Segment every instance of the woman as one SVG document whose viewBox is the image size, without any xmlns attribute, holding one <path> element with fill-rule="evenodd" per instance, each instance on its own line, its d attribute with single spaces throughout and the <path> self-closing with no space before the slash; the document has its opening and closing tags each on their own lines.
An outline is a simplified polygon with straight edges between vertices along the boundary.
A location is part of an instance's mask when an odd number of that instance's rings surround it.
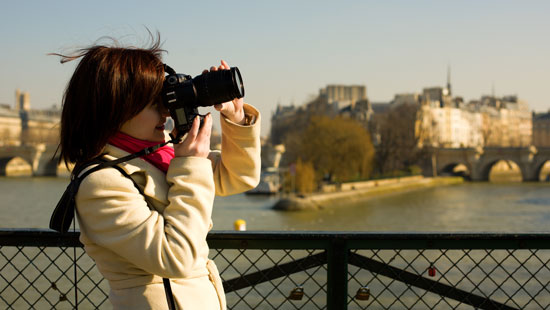
<svg viewBox="0 0 550 310">
<path fill-rule="evenodd" d="M 92 173 L 84 179 L 76 196 L 77 217 L 81 231 L 80 239 L 87 253 L 95 262 L 99 270 L 108 281 L 111 289 L 109 299 L 115 309 L 168 309 L 162 278 L 169 278 L 177 309 L 226 309 L 225 298 L 219 273 L 215 265 L 208 257 L 207 233 L 212 227 L 211 214 L 215 195 L 229 195 L 245 191 L 258 185 L 260 171 L 259 112 L 239 99 L 214 106 L 221 113 L 222 153 L 209 150 L 212 116 L 207 114 L 201 127 L 198 117 L 181 143 L 163 147 L 151 155 L 118 164 L 132 179 L 127 178 L 118 169 L 106 168 Z M 165 74 L 160 56 L 159 39 L 147 49 L 115 47 L 96 45 L 83 50 L 78 55 L 62 58 L 62 62 L 82 57 L 66 89 L 61 122 L 61 158 L 66 162 L 81 166 L 99 157 L 105 160 L 113 160 L 165 141 L 164 126 L 168 112 L 161 104 L 160 94 Z M 218 67 L 211 67 L 210 71 L 230 69 L 223 60 Z"/>
</svg>

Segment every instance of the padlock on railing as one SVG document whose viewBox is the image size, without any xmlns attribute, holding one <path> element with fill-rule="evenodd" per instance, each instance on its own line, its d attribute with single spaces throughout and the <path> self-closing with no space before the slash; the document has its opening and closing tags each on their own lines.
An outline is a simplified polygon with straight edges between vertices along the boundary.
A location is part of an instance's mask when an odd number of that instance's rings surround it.
<svg viewBox="0 0 550 310">
<path fill-rule="evenodd" d="M 428 267 L 428 275 L 431 277 L 435 277 L 436 275 L 436 269 L 434 265 L 433 264 Z"/>
<path fill-rule="evenodd" d="M 304 291 L 302 286 L 298 286 L 291 291 L 289 296 L 288 299 L 293 300 L 300 300 L 302 299 L 304 295 Z"/>
<path fill-rule="evenodd" d="M 370 297 L 370 290 L 367 286 L 363 286 L 359 288 L 355 296 L 355 299 L 360 300 L 368 300 Z"/>
</svg>

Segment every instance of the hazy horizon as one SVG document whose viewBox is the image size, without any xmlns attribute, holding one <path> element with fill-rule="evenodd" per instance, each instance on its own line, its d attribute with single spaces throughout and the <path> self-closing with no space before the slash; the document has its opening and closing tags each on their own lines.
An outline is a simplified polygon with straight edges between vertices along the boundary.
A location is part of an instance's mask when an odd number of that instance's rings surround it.
<svg viewBox="0 0 550 310">
<path fill-rule="evenodd" d="M 241 70 L 246 90 L 245 100 L 258 108 L 263 115 L 262 135 L 268 134 L 270 116 L 278 105 L 303 104 L 328 84 L 353 84 L 366 86 L 369 99 L 374 102 L 388 102 L 398 93 L 420 93 L 424 87 L 445 86 L 450 65 L 453 93 L 468 101 L 495 92 L 496 96 L 515 95 L 527 102 L 531 110 L 548 111 L 550 104 L 546 91 L 550 73 L 550 40 L 546 39 L 550 31 L 550 1 L 467 1 L 453 2 L 431 1 L 339 1 L 279 1 L 271 3 L 248 1 L 220 2 L 196 2 L 164 1 L 160 4 L 143 1 L 99 1 L 79 3 L 64 1 L 51 2 L 27 1 L 5 3 L 0 14 L 3 44 L 0 53 L 0 103 L 13 105 L 15 89 L 30 92 L 32 108 L 45 108 L 61 102 L 62 94 L 76 63 L 59 64 L 59 57 L 46 55 L 52 52 L 70 52 L 89 45 L 104 36 L 111 36 L 126 44 L 141 45 L 148 39 L 147 29 L 160 32 L 166 51 L 163 60 L 179 72 L 195 75 L 224 59 Z"/>
</svg>

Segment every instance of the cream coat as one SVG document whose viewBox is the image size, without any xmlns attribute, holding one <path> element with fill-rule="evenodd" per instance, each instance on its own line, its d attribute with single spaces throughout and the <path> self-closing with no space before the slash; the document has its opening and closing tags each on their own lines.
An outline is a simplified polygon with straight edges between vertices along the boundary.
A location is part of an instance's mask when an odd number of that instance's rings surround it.
<svg viewBox="0 0 550 310">
<path fill-rule="evenodd" d="M 119 164 L 143 190 L 145 197 L 136 189 L 133 183 L 114 168 L 103 169 L 91 174 L 83 180 L 76 198 L 77 216 L 81 231 L 80 239 L 87 253 L 95 262 L 99 270 L 108 281 L 111 289 L 109 298 L 115 310 L 159 309 L 168 310 L 162 278 L 169 277 L 178 309 L 218 310 L 226 308 L 225 297 L 220 277 L 214 262 L 208 259 L 209 248 L 205 238 L 212 227 L 211 217 L 214 195 L 229 195 L 243 192 L 256 186 L 260 176 L 260 114 L 254 107 L 245 104 L 245 113 L 256 116 L 256 122 L 250 126 L 240 126 L 222 118 L 222 147 L 223 153 L 212 151 L 208 158 L 190 157 L 178 157 L 173 159 L 166 174 L 140 158 Z M 107 159 L 116 159 L 129 154 L 108 144 L 105 149 Z"/>
</svg>

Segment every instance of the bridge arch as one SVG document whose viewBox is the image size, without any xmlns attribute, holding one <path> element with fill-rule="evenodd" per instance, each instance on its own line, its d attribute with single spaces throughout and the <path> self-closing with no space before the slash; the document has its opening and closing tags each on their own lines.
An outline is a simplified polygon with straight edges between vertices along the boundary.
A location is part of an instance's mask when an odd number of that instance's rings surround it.
<svg viewBox="0 0 550 310">
<path fill-rule="evenodd" d="M 550 182 L 550 158 L 542 162 L 538 163 L 536 167 L 535 168 L 535 175 L 539 177 L 538 178 L 539 181 L 543 181 Z"/>
<path fill-rule="evenodd" d="M 458 162 L 449 162 L 451 163 L 446 163 L 446 165 L 441 168 L 438 172 L 438 175 L 443 176 L 447 175 L 460 176 L 467 178 L 470 178 L 471 172 L 471 168 L 466 163 Z"/>
<path fill-rule="evenodd" d="M 7 157 L 0 158 L 0 176 L 32 176 L 33 173 L 32 164 L 23 158 L 18 156 L 11 156 Z"/>
<path fill-rule="evenodd" d="M 492 169 L 495 164 L 500 161 L 505 161 L 512 162 L 518 167 L 521 174 L 522 181 L 538 181 L 545 180 L 547 177 L 541 178 L 546 165 L 548 171 L 547 175 L 550 174 L 550 147 L 536 147 L 532 145 L 525 147 L 494 147 L 453 149 L 441 148 L 432 150 L 431 158 L 426 157 L 422 163 L 423 174 L 427 176 L 441 175 L 453 169 L 453 173 L 456 165 L 463 164 L 467 167 L 470 173 L 470 179 L 474 181 L 488 181 Z"/>
<path fill-rule="evenodd" d="M 483 181 L 489 181 L 490 179 L 490 175 L 493 168 L 500 162 L 507 162 L 508 166 L 510 161 L 511 162 L 512 162 L 514 166 L 518 168 L 521 176 L 522 181 L 526 180 L 527 178 L 524 169 L 516 160 L 506 158 L 502 158 L 500 159 L 493 159 L 490 161 L 486 161 L 480 168 L 480 175 L 481 179 L 478 180 Z"/>
</svg>

